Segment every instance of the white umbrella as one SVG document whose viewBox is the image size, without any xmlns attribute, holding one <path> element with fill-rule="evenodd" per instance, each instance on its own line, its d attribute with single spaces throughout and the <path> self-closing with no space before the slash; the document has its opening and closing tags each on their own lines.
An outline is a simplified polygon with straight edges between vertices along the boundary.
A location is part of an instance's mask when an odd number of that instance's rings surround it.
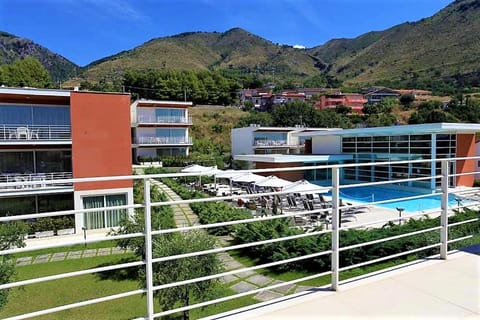
<svg viewBox="0 0 480 320">
<path fill-rule="evenodd" d="M 332 189 L 329 187 L 322 187 L 311 183 L 306 180 L 300 180 L 288 186 L 284 187 L 282 191 L 293 193 L 307 194 L 310 193 L 326 193 Z"/>
<path fill-rule="evenodd" d="M 215 167 L 206 167 L 201 165 L 193 164 L 194 165 L 190 165 L 182 169 L 181 172 L 186 173 L 204 173 L 215 170 Z"/>
<path fill-rule="evenodd" d="M 233 170 L 232 169 L 228 170 L 218 170 L 215 172 L 215 176 L 218 178 L 223 178 L 230 179 L 241 174 L 237 170 Z"/>
<path fill-rule="evenodd" d="M 266 178 L 263 176 L 248 172 L 249 173 L 245 173 L 232 177 L 231 181 L 232 180 L 236 182 L 253 183 L 255 183 L 261 180 L 263 180 Z"/>
<path fill-rule="evenodd" d="M 292 182 L 284 179 L 279 178 L 276 176 L 272 175 L 267 177 L 266 178 L 255 183 L 256 186 L 265 187 L 282 188 L 288 186 L 292 184 Z"/>
<path fill-rule="evenodd" d="M 211 173 L 211 175 L 214 175 L 217 170 L 216 166 L 214 167 L 206 167 L 201 165 L 193 164 L 194 165 L 190 165 L 182 169 L 181 172 L 186 173 L 200 173 L 198 174 L 205 173 Z M 199 183 L 201 186 L 201 174 L 199 177 Z M 216 185 L 216 180 L 215 183 Z"/>
</svg>

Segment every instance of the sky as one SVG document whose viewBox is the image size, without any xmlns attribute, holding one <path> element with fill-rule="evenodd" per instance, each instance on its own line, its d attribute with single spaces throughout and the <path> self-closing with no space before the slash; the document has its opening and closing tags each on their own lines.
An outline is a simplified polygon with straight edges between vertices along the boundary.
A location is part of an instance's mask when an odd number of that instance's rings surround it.
<svg viewBox="0 0 480 320">
<path fill-rule="evenodd" d="M 199 31 L 214 31 L 223 32 L 235 27 L 239 27 L 275 43 L 281 44 L 303 46 L 308 48 L 320 45 L 334 38 L 353 38 L 366 32 L 383 30 L 403 22 L 413 22 L 431 16 L 453 1 L 451 0 L 0 0 L 0 30 L 22 37 L 30 39 L 81 66 L 121 51 L 131 49 L 153 38 L 169 36 L 184 32 Z"/>
</svg>

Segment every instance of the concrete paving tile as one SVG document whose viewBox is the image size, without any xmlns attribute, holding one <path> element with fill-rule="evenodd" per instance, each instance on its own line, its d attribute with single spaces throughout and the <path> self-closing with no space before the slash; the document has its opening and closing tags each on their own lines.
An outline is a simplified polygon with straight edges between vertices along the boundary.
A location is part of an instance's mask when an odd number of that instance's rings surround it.
<svg viewBox="0 0 480 320">
<path fill-rule="evenodd" d="M 269 283 L 273 281 L 273 279 L 269 277 L 264 276 L 259 274 L 256 274 L 246 279 L 249 282 L 255 284 L 259 286 L 264 286 Z"/>
<path fill-rule="evenodd" d="M 258 287 L 252 284 L 242 281 L 230 287 L 233 290 L 238 293 L 248 292 L 249 291 L 257 289 Z"/>
<path fill-rule="evenodd" d="M 73 252 L 69 252 L 67 256 L 67 260 L 72 259 L 79 259 L 81 257 L 82 251 L 71 251 Z"/>
<path fill-rule="evenodd" d="M 302 292 L 314 289 L 314 287 L 308 286 L 302 286 L 300 285 L 295 288 L 295 293 Z"/>
<path fill-rule="evenodd" d="M 36 256 L 33 262 L 33 263 L 37 264 L 35 263 L 45 263 L 49 261 L 51 257 L 51 254 L 46 254 L 42 255 Z"/>
<path fill-rule="evenodd" d="M 32 257 L 21 257 L 23 258 L 18 258 L 16 261 L 16 265 L 19 266 L 30 265 L 32 262 Z"/>
<path fill-rule="evenodd" d="M 277 291 L 283 294 L 287 294 L 294 286 L 295 288 L 295 284 L 286 284 L 286 285 L 274 289 L 272 290 Z M 277 280 L 273 282 L 274 285 L 279 284 L 284 282 L 282 281 Z"/>
<path fill-rule="evenodd" d="M 235 260 L 230 260 L 232 261 L 227 261 L 224 263 L 224 267 L 228 270 L 238 269 L 239 268 L 243 267 L 243 265 Z"/>
<path fill-rule="evenodd" d="M 119 247 L 115 247 L 113 248 L 112 249 L 112 254 L 121 254 L 125 253 L 125 249 Z"/>
<path fill-rule="evenodd" d="M 220 278 L 220 280 L 221 283 L 228 283 L 232 282 L 236 280 L 238 280 L 238 279 L 236 276 L 232 275 L 227 275 Z"/>
<path fill-rule="evenodd" d="M 262 301 L 267 301 L 282 297 L 284 295 L 275 292 L 269 291 L 263 291 L 254 296 L 255 299 Z"/>
<path fill-rule="evenodd" d="M 97 250 L 95 249 L 86 249 L 88 250 L 84 250 L 83 253 L 82 257 L 92 257 L 96 256 Z"/>
<path fill-rule="evenodd" d="M 240 278 L 246 278 L 251 276 L 257 274 L 255 271 L 251 270 L 247 271 L 235 274 Z"/>
<path fill-rule="evenodd" d="M 65 252 L 61 252 L 59 253 L 55 253 L 53 254 L 51 260 L 49 261 L 61 261 L 65 260 L 67 253 Z"/>
</svg>

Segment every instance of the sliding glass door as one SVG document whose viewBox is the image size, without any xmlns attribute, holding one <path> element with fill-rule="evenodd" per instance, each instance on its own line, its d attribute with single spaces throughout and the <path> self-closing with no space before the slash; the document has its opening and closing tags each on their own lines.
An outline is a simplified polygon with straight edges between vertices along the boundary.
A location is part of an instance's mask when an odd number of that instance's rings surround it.
<svg viewBox="0 0 480 320">
<path fill-rule="evenodd" d="M 96 229 L 109 228 L 119 226 L 120 221 L 126 216 L 126 209 L 121 209 L 105 210 L 101 209 L 97 211 L 89 212 L 84 213 L 84 227 L 87 229 Z M 111 195 L 91 196 L 83 197 L 83 203 L 84 209 L 102 208 L 116 206 L 126 205 L 126 194 L 119 194 L 117 195 Z"/>
</svg>

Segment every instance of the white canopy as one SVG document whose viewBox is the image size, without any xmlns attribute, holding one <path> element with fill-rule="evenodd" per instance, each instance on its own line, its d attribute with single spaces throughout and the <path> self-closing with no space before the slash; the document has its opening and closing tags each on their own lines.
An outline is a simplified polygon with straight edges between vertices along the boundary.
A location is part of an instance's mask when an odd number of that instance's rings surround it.
<svg viewBox="0 0 480 320">
<path fill-rule="evenodd" d="M 249 173 L 243 173 L 239 175 L 233 177 L 230 179 L 236 182 L 255 183 L 261 180 L 263 180 L 266 178 L 263 176 L 248 172 Z"/>
<path fill-rule="evenodd" d="M 216 167 L 206 167 L 201 165 L 193 164 L 194 165 L 190 165 L 182 169 L 181 172 L 186 173 L 203 173 L 212 172 L 212 175 L 216 169 Z"/>
<path fill-rule="evenodd" d="M 291 185 L 293 182 L 283 179 L 277 177 L 277 176 L 272 175 L 267 177 L 266 178 L 255 183 L 256 186 L 264 187 L 268 187 L 281 188 Z"/>
<path fill-rule="evenodd" d="M 238 176 L 245 173 L 240 173 L 236 170 L 228 169 L 230 170 L 218 170 L 215 172 L 215 176 L 218 178 L 223 178 L 230 179 L 236 176 Z"/>
<path fill-rule="evenodd" d="M 283 189 L 282 191 L 293 193 L 307 194 L 312 193 L 326 193 L 332 189 L 329 187 L 322 187 L 311 183 L 306 180 L 300 180 L 284 188 Z"/>
</svg>

